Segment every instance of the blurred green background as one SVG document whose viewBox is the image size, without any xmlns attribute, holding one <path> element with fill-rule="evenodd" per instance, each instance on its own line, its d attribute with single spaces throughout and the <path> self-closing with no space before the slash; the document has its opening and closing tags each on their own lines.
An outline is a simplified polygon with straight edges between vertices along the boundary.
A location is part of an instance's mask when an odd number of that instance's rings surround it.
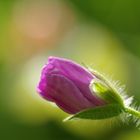
<svg viewBox="0 0 140 140">
<path fill-rule="evenodd" d="M 36 86 L 39 80 L 41 68 L 47 61 L 47 57 L 51 55 L 56 56 L 65 57 L 90 66 L 110 76 L 115 80 L 119 80 L 122 84 L 126 84 L 126 89 L 129 95 L 134 95 L 137 102 L 140 102 L 140 90 L 139 86 L 140 80 L 140 0 L 97 0 L 99 1 L 91 0 L 20 0 L 0 0 L 0 94 L 0 139 L 5 140 L 24 140 L 28 139 L 39 140 L 43 139 L 48 140 L 131 140 L 140 140 L 140 131 L 138 131 L 132 123 L 126 124 L 114 118 L 100 121 L 87 121 L 87 120 L 68 122 L 63 123 L 62 120 L 68 115 L 56 107 L 45 101 L 36 93 Z"/>
</svg>

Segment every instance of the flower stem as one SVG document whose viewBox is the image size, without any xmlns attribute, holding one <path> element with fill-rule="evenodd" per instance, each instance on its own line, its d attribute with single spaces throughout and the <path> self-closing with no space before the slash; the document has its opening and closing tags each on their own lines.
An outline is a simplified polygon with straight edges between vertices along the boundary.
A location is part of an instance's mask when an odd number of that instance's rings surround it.
<svg viewBox="0 0 140 140">
<path fill-rule="evenodd" d="M 139 118 L 140 118 L 140 112 L 130 107 L 125 107 L 125 110 L 126 112 L 131 114 Z"/>
</svg>

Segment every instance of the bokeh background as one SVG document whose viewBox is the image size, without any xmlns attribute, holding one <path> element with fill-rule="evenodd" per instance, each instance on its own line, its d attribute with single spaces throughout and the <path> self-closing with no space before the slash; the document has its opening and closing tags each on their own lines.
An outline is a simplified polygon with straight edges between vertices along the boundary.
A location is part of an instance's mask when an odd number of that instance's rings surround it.
<svg viewBox="0 0 140 140">
<path fill-rule="evenodd" d="M 139 86 L 140 82 L 140 0 L 86 0 L 13 0 L 0 0 L 0 139 L 5 140 L 24 140 L 28 139 L 33 140 L 102 140 L 140 140 L 140 131 L 131 123 L 126 124 L 115 118 L 98 121 L 87 121 L 87 120 L 68 122 L 62 122 L 63 119 L 69 115 L 63 112 L 55 106 L 43 100 L 36 92 L 36 86 L 39 80 L 41 68 L 47 61 L 48 56 L 58 56 L 68 58 L 89 66 L 112 77 L 115 80 L 119 80 L 122 84 L 126 84 L 127 88 L 126 89 L 129 95 L 134 95 L 137 102 L 140 102 L 140 90 Z"/>
</svg>

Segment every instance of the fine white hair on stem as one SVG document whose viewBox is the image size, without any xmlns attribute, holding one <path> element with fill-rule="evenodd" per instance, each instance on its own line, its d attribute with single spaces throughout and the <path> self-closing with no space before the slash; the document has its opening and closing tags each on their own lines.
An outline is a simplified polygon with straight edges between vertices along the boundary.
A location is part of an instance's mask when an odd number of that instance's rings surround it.
<svg viewBox="0 0 140 140">
<path fill-rule="evenodd" d="M 138 128 L 139 130 L 140 128 L 140 119 L 137 117 L 128 113 L 122 113 L 120 116 L 122 123 L 129 126 Z M 131 108 L 138 110 L 136 111 L 140 111 L 140 107 L 138 103 L 136 102 L 134 102 L 129 105 Z"/>
<path fill-rule="evenodd" d="M 123 111 L 120 115 L 121 120 L 126 124 L 130 125 L 128 124 L 136 124 L 134 125 L 138 128 L 140 128 L 140 121 L 139 116 L 140 108 L 138 104 L 137 106 L 137 104 L 133 102 L 133 95 L 132 97 L 128 96 L 126 92 L 126 88 L 125 85 L 121 85 L 121 83 L 118 79 L 118 81 L 111 80 L 114 79 L 108 75 L 107 75 L 103 73 L 99 73 L 99 72 L 84 64 L 89 71 L 98 79 L 102 81 L 103 83 L 107 85 L 107 87 L 115 94 L 112 94 L 114 97 L 120 99 L 118 100 L 119 102 L 117 103 L 121 103 Z"/>
</svg>

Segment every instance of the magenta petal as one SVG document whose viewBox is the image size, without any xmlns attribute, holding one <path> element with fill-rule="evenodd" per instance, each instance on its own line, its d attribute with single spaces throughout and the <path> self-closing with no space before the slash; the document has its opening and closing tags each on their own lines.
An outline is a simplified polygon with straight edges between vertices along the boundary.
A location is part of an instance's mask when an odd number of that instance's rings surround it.
<svg viewBox="0 0 140 140">
<path fill-rule="evenodd" d="M 78 82 L 81 81 L 79 82 L 85 83 L 89 83 L 94 77 L 88 70 L 78 64 L 77 64 L 74 62 L 69 60 L 56 57 L 49 57 L 48 64 L 51 65 L 51 66 L 53 70 L 52 72 L 57 73 L 59 72 L 59 74 L 65 74 L 65 76 L 67 76 L 69 78 L 73 79 Z"/>
<path fill-rule="evenodd" d="M 78 64 L 77 64 L 72 61 L 65 59 L 54 57 L 50 57 L 47 64 L 43 67 L 39 84 L 38 85 L 37 90 L 43 98 L 44 98 L 55 103 L 63 110 L 68 113 L 73 114 L 74 114 L 85 109 L 97 106 L 101 106 L 105 104 L 105 103 L 102 99 L 98 98 L 95 94 L 90 91 L 89 87 L 91 80 L 92 80 L 97 77 L 96 76 L 92 74 L 86 69 Z"/>
<path fill-rule="evenodd" d="M 92 95 L 94 94 L 90 92 L 89 85 L 91 81 L 91 80 L 95 78 L 95 76 L 91 74 L 88 70 L 78 64 L 77 64 L 72 61 L 65 59 L 54 57 L 49 57 L 48 63 L 46 67 L 47 67 L 46 73 L 55 74 L 60 74 L 66 77 L 73 82 L 76 86 L 81 92 L 83 95 L 84 96 L 93 104 L 99 106 L 97 105 L 105 104 L 101 101 L 103 100 L 98 99 L 95 95 Z"/>
<path fill-rule="evenodd" d="M 44 66 L 42 70 L 40 79 L 39 83 L 37 87 L 37 92 L 41 94 L 40 95 L 47 99 L 47 100 L 52 101 L 53 101 L 51 97 L 48 96 L 50 95 L 46 96 L 46 94 L 48 89 L 46 88 L 47 86 L 47 77 L 46 79 L 47 72 L 49 69 L 49 67 L 48 66 Z"/>
<path fill-rule="evenodd" d="M 66 112 L 73 114 L 78 112 L 86 108 L 89 108 L 94 106 L 94 104 L 91 104 L 83 95 L 80 91 L 74 84 L 74 83 L 65 77 L 61 75 L 55 74 L 51 74 L 53 75 L 47 75 L 47 84 L 46 91 L 47 89 L 46 95 L 43 96 L 45 97 L 49 97 L 54 102 L 61 108 Z"/>
</svg>

